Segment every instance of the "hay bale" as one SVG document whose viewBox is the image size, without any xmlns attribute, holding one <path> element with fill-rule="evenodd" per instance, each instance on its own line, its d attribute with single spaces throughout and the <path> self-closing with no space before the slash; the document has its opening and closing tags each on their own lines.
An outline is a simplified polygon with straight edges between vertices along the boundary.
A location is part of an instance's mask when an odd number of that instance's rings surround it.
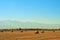
<svg viewBox="0 0 60 40">
<path fill-rule="evenodd" d="M 55 30 L 52 31 L 55 32 Z"/>
<path fill-rule="evenodd" d="M 23 32 L 23 30 L 20 31 Z"/>
<path fill-rule="evenodd" d="M 3 32 L 3 30 L 0 31 Z"/>
<path fill-rule="evenodd" d="M 39 31 L 36 31 L 35 34 L 39 34 Z"/>
<path fill-rule="evenodd" d="M 10 31 L 13 32 L 13 30 Z"/>
</svg>

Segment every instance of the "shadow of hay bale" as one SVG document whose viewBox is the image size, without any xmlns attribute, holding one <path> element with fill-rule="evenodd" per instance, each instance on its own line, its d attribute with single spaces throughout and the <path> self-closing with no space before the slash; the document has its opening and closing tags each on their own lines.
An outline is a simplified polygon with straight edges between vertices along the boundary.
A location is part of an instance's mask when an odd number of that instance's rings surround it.
<svg viewBox="0 0 60 40">
<path fill-rule="evenodd" d="M 44 29 L 43 31 L 40 33 L 44 33 Z"/>
</svg>

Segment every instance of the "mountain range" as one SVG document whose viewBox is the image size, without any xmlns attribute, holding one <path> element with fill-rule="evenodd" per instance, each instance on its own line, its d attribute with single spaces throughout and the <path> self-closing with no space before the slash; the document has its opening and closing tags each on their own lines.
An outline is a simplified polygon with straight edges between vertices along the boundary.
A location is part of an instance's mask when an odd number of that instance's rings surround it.
<svg viewBox="0 0 60 40">
<path fill-rule="evenodd" d="M 3 29 L 8 28 L 6 29 L 13 28 L 36 28 L 49 29 L 53 29 L 60 28 L 60 24 L 46 24 L 34 22 L 28 22 L 30 21 L 24 22 L 19 21 L 7 20 L 3 20 L 5 21 L 0 21 L 0 29 Z"/>
</svg>

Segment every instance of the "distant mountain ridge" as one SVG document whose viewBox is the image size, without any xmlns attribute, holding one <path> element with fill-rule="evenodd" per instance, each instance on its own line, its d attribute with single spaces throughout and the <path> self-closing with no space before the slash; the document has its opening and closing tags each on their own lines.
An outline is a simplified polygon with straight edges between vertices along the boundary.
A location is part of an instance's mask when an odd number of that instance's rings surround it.
<svg viewBox="0 0 60 40">
<path fill-rule="evenodd" d="M 60 24 L 45 24 L 33 22 L 26 22 L 16 21 L 10 20 L 6 20 L 4 21 L 0 21 L 0 29 L 9 28 L 42 28 L 43 30 L 43 28 L 47 29 L 54 28 L 60 28 Z"/>
</svg>

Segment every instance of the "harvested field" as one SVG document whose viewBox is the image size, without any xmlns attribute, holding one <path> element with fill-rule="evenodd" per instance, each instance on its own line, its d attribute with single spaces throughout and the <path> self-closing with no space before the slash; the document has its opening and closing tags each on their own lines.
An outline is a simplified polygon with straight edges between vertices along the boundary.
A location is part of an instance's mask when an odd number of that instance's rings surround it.
<svg viewBox="0 0 60 40">
<path fill-rule="evenodd" d="M 37 33 L 36 35 L 34 30 L 28 30 L 26 31 L 22 31 L 24 32 L 18 31 L 12 31 L 14 32 L 8 31 L 0 32 L 0 40 L 60 40 L 60 31 L 59 30 L 54 32 L 52 31 L 47 31 L 45 30 L 43 34 L 41 30 L 40 29 L 38 35 Z"/>
</svg>

